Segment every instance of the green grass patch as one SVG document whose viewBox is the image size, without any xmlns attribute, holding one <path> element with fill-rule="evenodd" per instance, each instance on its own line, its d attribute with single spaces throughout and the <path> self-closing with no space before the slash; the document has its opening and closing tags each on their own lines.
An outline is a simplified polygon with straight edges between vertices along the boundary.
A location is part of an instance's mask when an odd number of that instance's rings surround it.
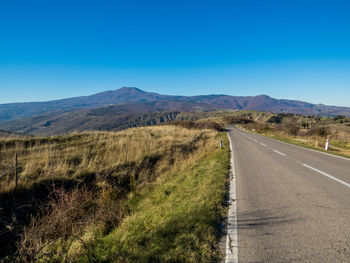
<svg viewBox="0 0 350 263">
<path fill-rule="evenodd" d="M 229 167 L 229 146 L 226 133 L 221 133 L 217 136 L 217 140 L 223 139 L 224 149 L 216 148 L 205 151 L 198 161 L 188 161 L 188 164 L 163 175 L 154 183 L 137 194 L 131 196 L 126 205 L 130 212 L 130 216 L 126 217 L 122 224 L 106 236 L 102 236 L 91 244 L 88 252 L 77 261 L 82 262 L 94 261 L 99 262 L 211 262 L 218 261 L 221 257 L 218 243 L 220 238 L 219 226 L 227 211 L 224 204 L 228 181 L 227 175 Z"/>
<path fill-rule="evenodd" d="M 332 140 L 332 144 L 333 146 L 346 149 L 350 149 L 350 145 L 345 141 Z"/>
</svg>

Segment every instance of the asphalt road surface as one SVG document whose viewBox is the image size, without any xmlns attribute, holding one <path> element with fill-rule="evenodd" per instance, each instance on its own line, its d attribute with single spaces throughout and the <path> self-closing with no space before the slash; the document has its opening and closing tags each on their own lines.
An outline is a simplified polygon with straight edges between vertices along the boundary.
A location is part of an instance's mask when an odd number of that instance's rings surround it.
<svg viewBox="0 0 350 263">
<path fill-rule="evenodd" d="M 236 193 L 236 203 L 237 214 L 236 218 L 238 262 L 350 262 L 350 160 L 310 150 L 239 130 L 232 127 L 229 133 L 232 143 L 235 175 Z"/>
</svg>

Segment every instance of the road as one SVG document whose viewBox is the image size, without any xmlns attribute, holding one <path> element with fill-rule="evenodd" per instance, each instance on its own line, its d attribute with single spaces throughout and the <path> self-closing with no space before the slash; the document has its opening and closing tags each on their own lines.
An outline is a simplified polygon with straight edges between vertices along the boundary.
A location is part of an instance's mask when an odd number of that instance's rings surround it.
<svg viewBox="0 0 350 263">
<path fill-rule="evenodd" d="M 238 243 L 233 243 L 238 249 L 238 262 L 350 262 L 350 160 L 310 150 L 239 130 L 232 127 L 229 133 L 233 152 L 235 180 L 235 190 L 236 200 L 231 200 L 235 205 L 234 217 L 229 224 L 231 238 Z M 226 256 L 226 262 L 236 262 L 228 256 Z M 233 231 L 236 227 L 237 233 Z"/>
</svg>

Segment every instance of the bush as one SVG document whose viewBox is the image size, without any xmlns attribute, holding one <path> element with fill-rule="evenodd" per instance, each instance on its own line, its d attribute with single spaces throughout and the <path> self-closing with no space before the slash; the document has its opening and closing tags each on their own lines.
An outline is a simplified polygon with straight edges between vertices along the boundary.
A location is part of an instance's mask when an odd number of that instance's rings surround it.
<svg viewBox="0 0 350 263">
<path fill-rule="evenodd" d="M 260 123 L 252 122 L 254 123 L 250 123 L 245 126 L 246 128 L 250 130 L 254 130 L 259 133 L 267 132 L 271 129 L 268 126 L 268 125 Z"/>
<path fill-rule="evenodd" d="M 119 200 L 116 189 L 108 188 L 100 193 L 85 188 L 68 191 L 61 188 L 54 190 L 49 202 L 41 207 L 41 217 L 33 218 L 29 226 L 25 228 L 24 233 L 22 234 L 19 246 L 19 255 L 21 262 L 32 262 L 40 259 L 46 261 L 51 261 L 67 259 L 68 261 L 69 252 L 74 242 L 79 242 L 85 249 L 87 245 L 81 237 L 86 230 L 87 226 L 92 225 L 101 226 L 105 231 L 109 231 L 118 224 L 124 216 L 125 210 L 122 205 L 122 200 Z"/>
<path fill-rule="evenodd" d="M 245 124 L 254 123 L 254 121 L 253 120 L 246 117 L 240 116 L 226 116 L 222 118 L 225 123 L 232 124 Z"/>
<path fill-rule="evenodd" d="M 19 254 L 22 262 L 30 262 L 38 260 L 40 258 L 48 260 L 53 259 L 55 253 L 48 253 L 47 250 L 50 246 L 56 246 L 55 242 L 60 239 L 63 241 L 81 236 L 84 227 L 88 225 L 90 220 L 89 214 L 93 212 L 96 208 L 95 198 L 93 196 L 88 190 L 75 190 L 70 193 L 61 188 L 53 191 L 53 194 L 49 203 L 41 208 L 43 216 L 37 219 L 33 218 L 30 226 L 25 228 L 19 248 Z M 68 242 L 66 246 L 61 246 L 62 253 L 66 255 L 72 242 Z"/>
<path fill-rule="evenodd" d="M 321 127 L 314 127 L 308 131 L 307 135 L 313 135 L 321 137 L 327 137 L 330 133 L 329 127 L 323 126 Z"/>
<path fill-rule="evenodd" d="M 211 129 L 217 131 L 223 131 L 223 129 L 220 124 L 217 123 L 213 121 L 208 121 L 204 122 L 198 122 L 195 124 L 195 128 L 204 129 Z"/>
<path fill-rule="evenodd" d="M 281 116 L 277 116 L 275 115 L 273 116 L 269 119 L 268 120 L 269 123 L 274 123 L 279 124 L 281 123 L 283 118 Z"/>
<path fill-rule="evenodd" d="M 334 117 L 334 121 L 341 120 L 343 120 L 347 118 L 343 115 L 336 115 L 338 116 Z"/>
<path fill-rule="evenodd" d="M 177 126 L 178 126 L 189 129 L 211 129 L 217 131 L 222 131 L 224 130 L 222 126 L 219 124 L 213 121 L 206 121 L 196 122 L 188 120 L 183 120 L 181 121 L 176 121 L 169 124 L 171 124 Z"/>
<path fill-rule="evenodd" d="M 291 135 L 296 136 L 298 133 L 300 128 L 299 128 L 298 124 L 294 123 L 286 123 L 288 124 L 284 124 L 284 127 L 288 134 Z"/>
</svg>

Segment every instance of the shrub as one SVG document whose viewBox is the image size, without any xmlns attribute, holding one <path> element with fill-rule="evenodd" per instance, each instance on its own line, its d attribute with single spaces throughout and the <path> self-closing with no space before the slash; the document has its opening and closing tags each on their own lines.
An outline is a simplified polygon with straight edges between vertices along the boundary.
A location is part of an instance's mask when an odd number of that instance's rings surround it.
<svg viewBox="0 0 350 263">
<path fill-rule="evenodd" d="M 284 127 L 288 134 L 291 135 L 296 136 L 298 133 L 300 128 L 299 128 L 298 124 L 294 123 L 287 123 L 283 125 L 285 126 Z"/>
<path fill-rule="evenodd" d="M 245 124 L 254 123 L 254 121 L 253 120 L 243 116 L 226 116 L 222 118 L 225 123 L 232 124 Z"/>
<path fill-rule="evenodd" d="M 222 128 L 221 125 L 213 121 L 206 121 L 196 122 L 188 120 L 184 120 L 180 121 L 176 121 L 169 124 L 171 124 L 177 126 L 178 126 L 189 129 L 211 129 L 217 131 L 221 131 L 223 130 L 223 126 Z"/>
<path fill-rule="evenodd" d="M 319 127 L 313 127 L 313 128 L 309 130 L 307 135 L 313 135 L 321 137 L 325 137 L 329 135 L 330 133 L 329 127 L 323 126 Z"/>
<path fill-rule="evenodd" d="M 338 115 L 334 117 L 334 121 L 341 120 L 343 120 L 347 118 L 343 115 Z"/>
<path fill-rule="evenodd" d="M 52 246 L 57 246 L 56 241 L 59 240 L 65 241 L 71 239 L 72 241 L 60 245 L 61 253 L 66 255 L 73 241 L 83 233 L 84 228 L 88 225 L 91 218 L 88 215 L 96 210 L 96 202 L 93 194 L 85 189 L 78 190 L 78 189 L 68 193 L 62 188 L 54 191 L 50 202 L 41 207 L 42 214 L 45 214 L 39 219 L 33 218 L 30 225 L 25 228 L 19 247 L 19 253 L 21 261 L 26 262 L 30 262 L 38 260 L 39 258 L 45 260 L 53 260 L 56 255 L 50 251 Z"/>
<path fill-rule="evenodd" d="M 259 133 L 266 132 L 270 130 L 270 129 L 267 124 L 252 122 L 254 123 L 250 123 L 244 126 L 246 127 L 246 128 L 250 130 L 254 130 Z"/>
<path fill-rule="evenodd" d="M 269 123 L 273 123 L 280 124 L 282 122 L 282 118 L 281 116 L 277 116 L 275 115 L 273 116 L 269 119 L 268 120 Z"/>
</svg>

